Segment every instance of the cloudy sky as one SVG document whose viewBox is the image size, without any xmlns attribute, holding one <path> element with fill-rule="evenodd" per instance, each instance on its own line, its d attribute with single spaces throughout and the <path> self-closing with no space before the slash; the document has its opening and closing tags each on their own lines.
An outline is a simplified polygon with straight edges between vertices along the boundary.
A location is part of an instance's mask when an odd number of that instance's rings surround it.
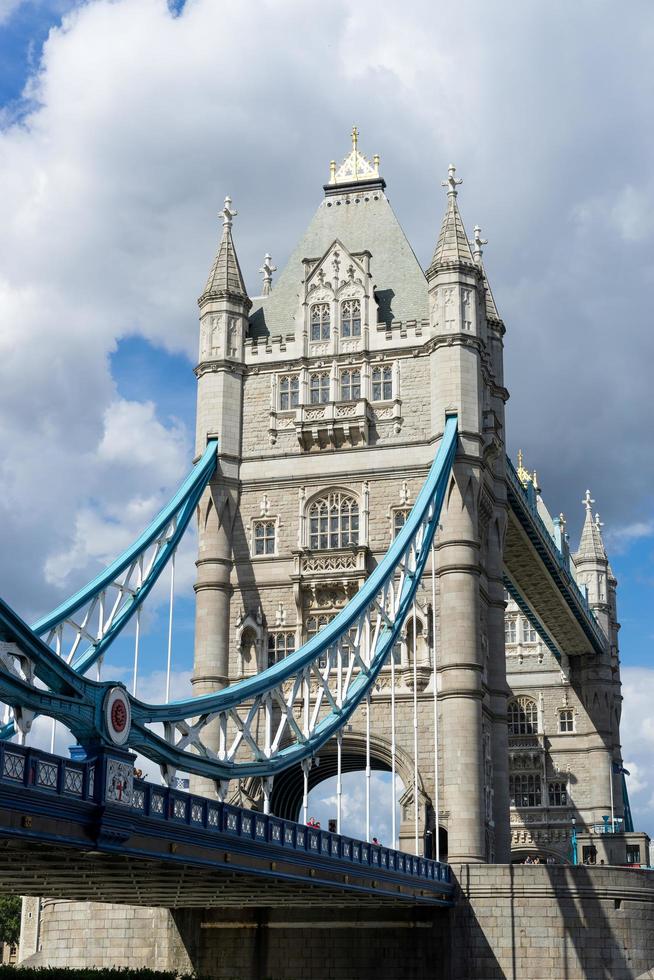
<svg viewBox="0 0 654 980">
<path fill-rule="evenodd" d="M 469 233 L 478 222 L 489 241 L 484 258 L 505 324 L 509 449 L 524 448 L 527 466 L 535 467 L 552 512 L 565 511 L 575 546 L 586 486 L 594 493 L 618 578 L 625 705 L 623 737 L 637 819 L 654 834 L 654 666 L 651 661 L 654 534 L 652 399 L 654 247 L 653 83 L 654 8 L 648 0 L 632 0 L 627 8 L 602 0 L 533 2 L 408 0 L 401 4 L 289 1 L 137 0 L 0 0 L 0 521 L 0 593 L 30 620 L 50 608 L 129 541 L 167 497 L 190 463 L 194 405 L 195 304 L 215 249 L 221 200 L 230 192 L 239 211 L 234 233 L 250 291 L 259 292 L 259 265 L 266 250 L 281 267 L 320 199 L 330 159 L 344 156 L 354 121 L 365 153 L 379 152 L 392 203 L 421 261 L 428 264 L 445 204 L 440 182 L 452 160 L 465 180 L 458 198 Z M 192 542 L 180 564 L 175 657 L 181 677 L 189 668 L 192 640 Z M 145 668 L 157 671 L 157 642 L 146 643 Z"/>
</svg>

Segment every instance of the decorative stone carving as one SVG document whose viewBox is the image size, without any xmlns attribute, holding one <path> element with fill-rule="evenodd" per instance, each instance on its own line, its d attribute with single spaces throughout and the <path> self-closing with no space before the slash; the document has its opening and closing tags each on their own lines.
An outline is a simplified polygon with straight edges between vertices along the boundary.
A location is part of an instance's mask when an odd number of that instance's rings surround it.
<svg viewBox="0 0 654 980">
<path fill-rule="evenodd" d="M 106 801 L 128 806 L 132 805 L 133 785 L 133 766 L 131 762 L 110 758 L 107 762 L 105 796 Z"/>
</svg>

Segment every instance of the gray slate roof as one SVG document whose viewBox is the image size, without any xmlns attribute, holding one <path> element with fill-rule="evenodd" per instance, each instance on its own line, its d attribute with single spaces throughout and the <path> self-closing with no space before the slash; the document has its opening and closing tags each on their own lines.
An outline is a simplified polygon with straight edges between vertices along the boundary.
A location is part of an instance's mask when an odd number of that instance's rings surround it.
<svg viewBox="0 0 654 980">
<path fill-rule="evenodd" d="M 203 292 L 203 296 L 214 293 L 227 292 L 243 297 L 247 295 L 243 278 L 236 254 L 230 227 L 226 225 L 223 228 L 223 235 Z"/>
<path fill-rule="evenodd" d="M 586 510 L 585 521 L 582 530 L 579 548 L 574 557 L 579 559 L 588 558 L 592 558 L 606 561 L 607 557 L 602 538 L 600 529 L 593 518 L 592 512 L 588 509 Z"/>
<path fill-rule="evenodd" d="M 254 336 L 288 334 L 294 331 L 299 307 L 299 298 L 303 293 L 302 279 L 304 275 L 303 258 L 321 258 L 336 238 L 351 252 L 369 251 L 372 256 L 370 268 L 379 304 L 379 319 L 384 322 L 427 319 L 428 315 L 428 295 L 425 275 L 382 189 L 371 189 L 350 195 L 350 203 L 345 203 L 345 195 L 327 196 L 318 208 L 307 229 L 268 296 L 256 302 L 250 317 Z"/>
<path fill-rule="evenodd" d="M 449 192 L 448 201 L 439 236 L 432 260 L 431 266 L 446 262 L 464 262 L 470 264 L 474 264 L 473 256 L 458 207 L 455 193 Z"/>
</svg>

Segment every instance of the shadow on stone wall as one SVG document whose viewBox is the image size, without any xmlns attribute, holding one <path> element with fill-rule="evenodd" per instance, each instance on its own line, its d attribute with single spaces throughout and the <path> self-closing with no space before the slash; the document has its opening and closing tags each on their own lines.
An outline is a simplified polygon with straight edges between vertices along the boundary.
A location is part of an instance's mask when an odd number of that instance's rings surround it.
<svg viewBox="0 0 654 980">
<path fill-rule="evenodd" d="M 654 975 L 654 873 L 614 867 L 556 866 L 465 865 L 454 868 L 460 891 L 452 926 L 453 980 L 590 980 L 627 980 Z"/>
</svg>

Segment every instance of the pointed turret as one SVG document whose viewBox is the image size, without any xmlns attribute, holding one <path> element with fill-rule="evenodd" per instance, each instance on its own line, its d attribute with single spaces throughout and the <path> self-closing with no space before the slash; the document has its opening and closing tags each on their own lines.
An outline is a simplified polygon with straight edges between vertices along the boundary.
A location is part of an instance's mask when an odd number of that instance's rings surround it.
<svg viewBox="0 0 654 980">
<path fill-rule="evenodd" d="M 448 187 L 447 205 L 439 236 L 430 266 L 427 273 L 427 277 L 438 268 L 453 264 L 474 265 L 474 261 L 457 202 L 457 186 L 463 182 L 461 178 L 455 178 L 456 169 L 454 165 L 450 163 L 447 181 L 442 181 L 442 186 Z"/>
<path fill-rule="evenodd" d="M 594 559 L 604 562 L 608 561 L 601 533 L 602 524 L 597 513 L 593 518 L 592 505 L 595 501 L 591 497 L 590 491 L 587 489 L 583 503 L 585 507 L 585 519 L 581 535 L 579 548 L 574 560 L 590 560 Z"/>
<path fill-rule="evenodd" d="M 472 248 L 473 257 L 475 262 L 482 271 L 484 292 L 485 292 L 485 310 L 487 322 L 492 325 L 504 324 L 499 314 L 483 263 L 483 246 L 488 244 L 488 240 L 483 238 L 480 226 L 476 225 L 473 232 L 474 237 L 470 244 Z"/>
<path fill-rule="evenodd" d="M 223 218 L 223 230 L 221 240 L 203 292 L 198 302 L 201 305 L 210 298 L 220 297 L 228 295 L 232 297 L 247 299 L 247 293 L 232 238 L 232 226 L 233 218 L 238 212 L 232 209 L 232 200 L 228 195 L 225 199 L 223 210 L 218 215 Z"/>
<path fill-rule="evenodd" d="M 585 508 L 585 518 L 578 549 L 574 556 L 576 576 L 581 585 L 586 587 L 589 603 L 606 634 L 610 635 L 608 588 L 608 560 L 601 533 L 602 525 L 597 514 L 593 515 L 592 508 L 593 500 L 588 489 L 582 502 Z"/>
<path fill-rule="evenodd" d="M 247 294 L 232 236 L 232 222 L 237 212 L 232 209 L 232 199 L 227 195 L 220 216 L 223 220 L 222 237 L 203 292 L 198 300 L 200 311 L 200 364 L 210 360 L 241 360 L 243 355 L 243 344 L 247 329 L 247 314 L 252 304 Z"/>
</svg>

